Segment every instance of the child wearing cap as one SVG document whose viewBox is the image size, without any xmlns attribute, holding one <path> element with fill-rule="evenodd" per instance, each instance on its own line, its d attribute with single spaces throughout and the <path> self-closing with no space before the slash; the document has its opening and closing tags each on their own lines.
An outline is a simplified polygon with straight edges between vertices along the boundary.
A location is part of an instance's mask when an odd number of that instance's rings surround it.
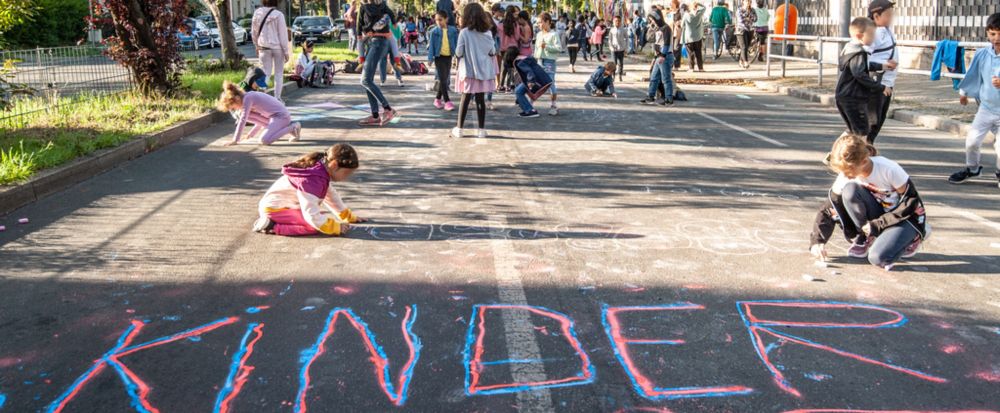
<svg viewBox="0 0 1000 413">
<path fill-rule="evenodd" d="M 986 136 L 990 131 L 996 136 L 1000 135 L 1000 13 L 996 13 L 988 17 L 986 27 L 987 37 L 992 47 L 977 50 L 965 77 L 959 85 L 960 96 L 960 104 L 967 105 L 970 96 L 978 101 L 979 107 L 966 139 L 966 168 L 951 175 L 948 181 L 955 184 L 963 183 L 971 178 L 980 176 L 982 169 L 981 162 L 981 147 Z M 1000 182 L 1000 137 L 995 144 L 997 155 L 997 165 L 996 177 Z"/>
<path fill-rule="evenodd" d="M 873 0 L 869 6 L 869 18 L 873 20 L 876 26 L 875 39 L 871 47 L 869 61 L 873 63 L 882 64 L 884 70 L 880 75 L 880 82 L 886 89 L 884 93 L 873 95 L 870 104 L 870 112 L 876 117 L 870 122 L 872 125 L 867 138 L 870 143 L 874 143 L 886 119 L 894 88 L 895 80 L 898 74 L 896 60 L 898 55 L 896 41 L 891 27 L 894 17 L 894 3 L 888 0 Z"/>
</svg>

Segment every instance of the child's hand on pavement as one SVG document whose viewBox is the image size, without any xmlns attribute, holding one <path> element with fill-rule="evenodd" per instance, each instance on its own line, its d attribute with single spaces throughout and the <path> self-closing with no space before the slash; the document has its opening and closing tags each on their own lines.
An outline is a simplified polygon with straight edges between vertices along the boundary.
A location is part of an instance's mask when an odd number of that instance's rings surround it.
<svg viewBox="0 0 1000 413">
<path fill-rule="evenodd" d="M 824 244 L 813 244 L 810 249 L 811 254 L 817 259 L 821 261 L 828 261 L 828 255 Z"/>
<path fill-rule="evenodd" d="M 346 223 L 342 223 L 341 225 L 340 232 L 341 235 L 344 235 L 351 230 L 351 225 Z"/>
<path fill-rule="evenodd" d="M 960 98 L 959 103 L 964 106 L 968 104 L 968 97 L 966 96 L 960 96 Z"/>
</svg>

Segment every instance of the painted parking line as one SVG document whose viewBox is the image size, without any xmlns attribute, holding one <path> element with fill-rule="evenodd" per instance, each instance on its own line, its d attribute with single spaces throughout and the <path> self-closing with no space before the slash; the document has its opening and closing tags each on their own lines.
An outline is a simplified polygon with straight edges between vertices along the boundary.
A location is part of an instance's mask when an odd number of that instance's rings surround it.
<svg viewBox="0 0 1000 413">
<path fill-rule="evenodd" d="M 534 360 L 533 362 L 510 364 L 513 381 L 519 383 L 538 383 L 546 380 L 546 375 L 539 345 L 535 337 L 535 331 L 528 312 L 523 310 L 508 310 L 502 312 L 507 351 L 509 359 Z M 528 304 L 522 282 L 521 274 L 515 267 L 515 254 L 512 247 L 512 242 L 501 233 L 491 231 L 491 246 L 498 289 L 499 302 L 523 306 Z M 554 412 L 550 389 L 546 388 L 517 392 L 519 412 Z M 489 218 L 490 222 L 498 228 L 507 228 L 506 216 L 496 215 Z"/>
<path fill-rule="evenodd" d="M 701 112 L 697 112 L 698 115 L 717 123 L 748 135 L 776 146 L 783 147 L 787 147 L 788 145 L 784 143 L 749 130 L 745 128 L 724 121 L 713 116 Z"/>
</svg>

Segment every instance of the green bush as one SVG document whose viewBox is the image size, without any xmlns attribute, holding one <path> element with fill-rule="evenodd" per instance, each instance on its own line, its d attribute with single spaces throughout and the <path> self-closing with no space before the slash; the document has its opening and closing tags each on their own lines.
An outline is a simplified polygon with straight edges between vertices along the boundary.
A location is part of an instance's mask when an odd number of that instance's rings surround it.
<svg viewBox="0 0 1000 413">
<path fill-rule="evenodd" d="M 85 39 L 87 25 L 84 18 L 89 15 L 87 1 L 75 0 L 37 0 L 35 4 L 37 10 L 33 19 L 13 26 L 8 32 L 3 33 L 4 40 L 11 45 L 22 48 L 41 47 L 52 47 L 72 45 L 81 39 Z"/>
</svg>

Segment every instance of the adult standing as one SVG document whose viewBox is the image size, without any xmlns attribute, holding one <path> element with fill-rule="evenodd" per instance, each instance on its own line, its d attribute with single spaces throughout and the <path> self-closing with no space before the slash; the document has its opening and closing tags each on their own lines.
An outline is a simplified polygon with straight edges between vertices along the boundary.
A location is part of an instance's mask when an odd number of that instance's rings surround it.
<svg viewBox="0 0 1000 413">
<path fill-rule="evenodd" d="M 749 50 L 752 38 L 755 32 L 755 26 L 757 15 L 752 6 L 752 0 L 743 0 L 743 4 L 737 11 L 736 35 L 741 49 L 741 56 L 740 60 L 741 66 L 745 69 L 750 67 L 751 61 L 749 57 Z"/>
<path fill-rule="evenodd" d="M 711 31 L 713 36 L 713 58 L 717 60 L 725 48 L 727 41 L 725 34 L 725 28 L 732 24 L 732 16 L 724 0 L 718 0 L 717 5 L 713 8 L 709 18 Z"/>
<path fill-rule="evenodd" d="M 363 44 L 361 48 L 366 53 L 362 56 L 363 66 L 361 84 L 365 90 L 370 106 L 372 116 L 358 122 L 362 126 L 381 126 L 392 120 L 396 116 L 396 111 L 392 109 L 379 87 L 374 81 L 374 76 L 380 62 L 386 61 L 393 39 L 390 28 L 395 22 L 395 15 L 382 0 L 365 0 L 361 7 L 358 17 L 358 28 Z M 384 114 L 380 116 L 380 105 L 383 110 Z"/>
<path fill-rule="evenodd" d="M 795 5 L 789 2 L 788 4 L 787 33 L 785 31 L 785 25 L 786 21 L 785 16 L 785 3 L 782 4 L 776 9 L 773 29 L 772 33 L 779 34 L 797 35 L 797 29 L 798 11 Z M 788 43 L 785 51 L 785 55 L 792 55 L 794 51 L 794 47 L 792 43 Z M 774 38 L 775 41 L 781 41 L 781 38 Z"/>
<path fill-rule="evenodd" d="M 698 0 L 694 0 L 692 7 L 694 10 L 687 10 L 682 17 L 682 23 L 683 29 L 681 33 L 682 41 L 686 46 L 689 54 L 689 71 L 694 71 L 697 63 L 697 71 L 704 71 L 703 47 L 704 33 L 704 16 L 707 9 Z"/>
<path fill-rule="evenodd" d="M 355 0 L 350 3 L 350 5 L 344 15 L 345 28 L 348 30 L 348 50 L 354 51 L 358 50 L 357 33 L 356 27 L 358 10 L 360 5 L 359 1 Z"/>
<path fill-rule="evenodd" d="M 252 20 L 252 39 L 268 80 L 273 80 L 274 86 L 274 97 L 280 100 L 283 87 L 283 74 L 284 64 L 289 60 L 291 52 L 289 42 L 288 31 L 284 15 L 276 9 L 278 0 L 263 0 L 263 6 L 255 10 Z"/>
<path fill-rule="evenodd" d="M 567 44 L 568 36 L 568 24 L 566 15 L 561 15 L 558 20 L 555 27 L 560 40 L 560 43 L 564 49 L 561 51 L 565 52 Z"/>
<path fill-rule="evenodd" d="M 640 11 L 636 10 L 634 13 L 634 18 L 632 23 L 633 29 L 636 35 L 636 47 L 633 53 L 636 51 L 641 52 L 644 47 L 646 43 L 646 30 L 647 24 Z"/>
<path fill-rule="evenodd" d="M 874 114 L 874 118 L 868 141 L 874 142 L 884 124 L 892 98 L 896 78 L 898 74 L 897 62 L 898 56 L 896 40 L 891 28 L 894 17 L 894 4 L 888 0 L 873 0 L 869 6 L 869 16 L 876 24 L 876 37 L 872 47 L 868 62 L 882 64 L 884 71 L 881 76 L 881 84 L 886 87 L 885 92 L 874 96 L 870 104 L 869 111 Z"/>
<path fill-rule="evenodd" d="M 758 50 L 757 59 L 762 62 L 768 52 L 767 47 L 767 39 L 769 32 L 769 27 L 770 13 L 766 6 L 766 0 L 757 0 L 754 10 L 756 16 L 755 27 L 755 32 L 758 42 Z"/>
</svg>

